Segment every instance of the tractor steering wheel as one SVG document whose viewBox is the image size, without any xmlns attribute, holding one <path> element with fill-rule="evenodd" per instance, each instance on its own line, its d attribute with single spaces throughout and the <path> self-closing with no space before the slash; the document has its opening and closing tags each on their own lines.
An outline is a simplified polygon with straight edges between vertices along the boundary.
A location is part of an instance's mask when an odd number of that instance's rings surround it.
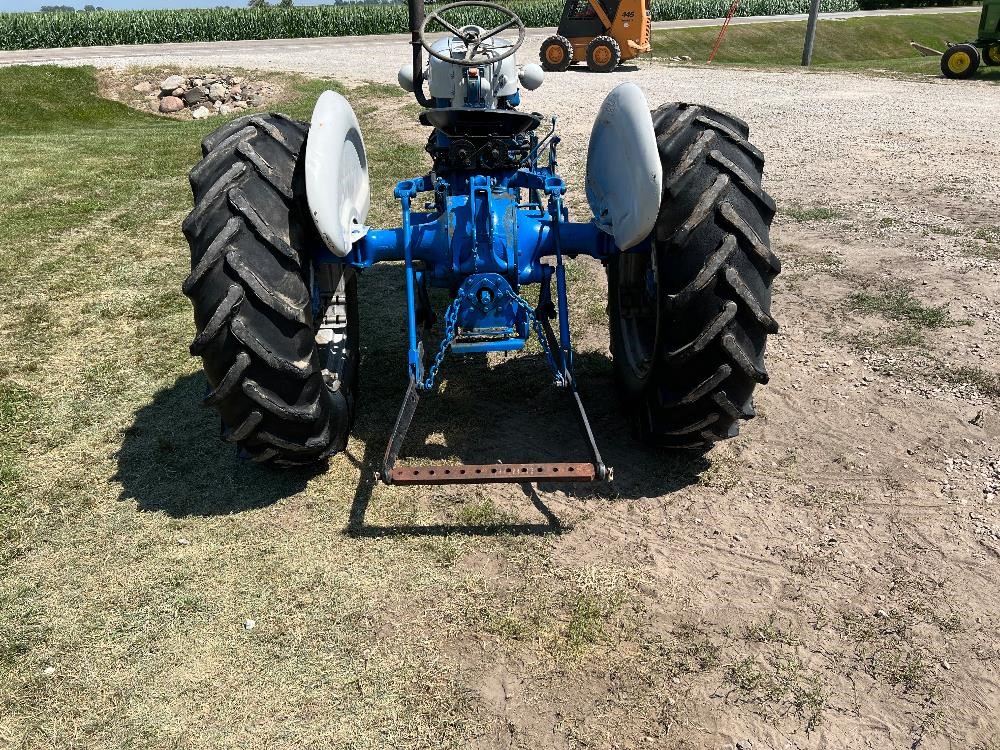
<svg viewBox="0 0 1000 750">
<path fill-rule="evenodd" d="M 522 44 L 525 37 L 525 26 L 519 17 L 512 11 L 498 4 L 481 0 L 464 0 L 443 6 L 426 17 L 419 31 L 419 40 L 424 49 L 433 57 L 446 62 L 466 67 L 478 66 L 483 64 L 491 65 L 513 55 Z M 502 14 L 507 20 L 494 28 L 486 30 L 478 26 L 468 25 L 458 28 L 443 17 L 446 12 L 474 7 L 488 9 Z M 466 44 L 465 56 L 459 59 L 447 56 L 433 49 L 427 38 L 427 27 L 433 20 Z M 504 52 L 486 51 L 477 59 L 472 59 L 484 42 L 503 31 L 516 26 L 519 38 Z"/>
</svg>

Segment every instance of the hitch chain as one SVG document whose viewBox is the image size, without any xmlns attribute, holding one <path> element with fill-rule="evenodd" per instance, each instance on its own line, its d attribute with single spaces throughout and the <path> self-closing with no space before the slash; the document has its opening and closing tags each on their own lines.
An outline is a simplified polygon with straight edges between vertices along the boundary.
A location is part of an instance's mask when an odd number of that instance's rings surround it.
<svg viewBox="0 0 1000 750">
<path fill-rule="evenodd" d="M 422 390 L 429 390 L 433 389 L 438 372 L 448 349 L 456 337 L 458 316 L 461 303 L 465 294 L 461 291 L 449 305 L 445 314 L 445 325 L 443 337 L 438 351 L 426 377 L 422 384 Z"/>
<path fill-rule="evenodd" d="M 429 391 L 433 389 L 440 368 L 448 349 L 457 337 L 458 315 L 466 293 L 461 289 L 457 296 L 449 305 L 445 314 L 445 327 L 441 342 L 427 376 L 420 385 L 421 389 Z M 543 352 L 554 377 L 555 386 L 565 386 L 565 378 L 560 371 L 550 347 L 542 324 L 528 301 L 511 290 L 506 290 L 505 295 L 526 312 L 528 323 L 537 335 Z"/>
</svg>

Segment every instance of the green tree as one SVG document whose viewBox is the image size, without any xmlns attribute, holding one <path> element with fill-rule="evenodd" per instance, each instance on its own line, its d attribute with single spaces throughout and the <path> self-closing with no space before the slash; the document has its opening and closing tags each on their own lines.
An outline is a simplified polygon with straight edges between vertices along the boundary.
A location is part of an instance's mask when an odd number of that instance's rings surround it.
<svg viewBox="0 0 1000 750">
<path fill-rule="evenodd" d="M 248 7 L 255 9 L 269 7 L 270 3 L 266 0 L 248 0 Z"/>
<path fill-rule="evenodd" d="M 289 8 L 293 7 L 293 0 L 278 0 L 277 7 Z"/>
</svg>

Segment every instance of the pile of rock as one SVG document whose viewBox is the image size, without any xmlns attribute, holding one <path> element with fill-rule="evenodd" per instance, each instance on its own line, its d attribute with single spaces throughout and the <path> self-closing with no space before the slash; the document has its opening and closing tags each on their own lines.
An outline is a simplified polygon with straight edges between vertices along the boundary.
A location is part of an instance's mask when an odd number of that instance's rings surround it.
<svg viewBox="0 0 1000 750">
<path fill-rule="evenodd" d="M 156 84 L 150 81 L 140 81 L 132 90 L 147 97 L 149 109 L 166 114 L 177 114 L 187 111 L 195 119 L 203 119 L 216 114 L 226 114 L 260 105 L 265 86 L 264 82 L 250 81 L 243 77 L 234 75 L 200 74 L 192 77 L 174 74 Z"/>
</svg>

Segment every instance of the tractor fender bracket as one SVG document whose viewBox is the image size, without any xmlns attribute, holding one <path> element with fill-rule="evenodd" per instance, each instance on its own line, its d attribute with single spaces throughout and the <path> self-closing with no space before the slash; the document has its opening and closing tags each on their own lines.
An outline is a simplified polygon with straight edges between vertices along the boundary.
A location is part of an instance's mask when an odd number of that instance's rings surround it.
<svg viewBox="0 0 1000 750">
<path fill-rule="evenodd" d="M 307 200 L 311 217 L 325 244 L 335 256 L 344 257 L 350 253 L 353 245 L 367 233 L 368 228 L 365 223 L 370 206 L 370 188 L 367 159 L 359 123 L 350 105 L 342 95 L 328 90 L 320 96 L 314 108 L 306 147 L 305 170 Z"/>
<path fill-rule="evenodd" d="M 626 250 L 640 244 L 652 232 L 660 207 L 662 188 L 662 168 L 648 103 L 641 89 L 633 83 L 623 83 L 612 90 L 604 100 L 594 124 L 589 145 L 586 175 L 586 193 L 597 227 L 613 236 L 617 248 Z"/>
</svg>

